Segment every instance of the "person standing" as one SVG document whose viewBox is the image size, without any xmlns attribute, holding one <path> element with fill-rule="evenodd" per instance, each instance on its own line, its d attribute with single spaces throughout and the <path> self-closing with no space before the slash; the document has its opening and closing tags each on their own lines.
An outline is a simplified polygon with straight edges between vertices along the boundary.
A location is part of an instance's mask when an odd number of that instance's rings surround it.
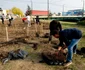
<svg viewBox="0 0 85 70">
<path fill-rule="evenodd" d="M 31 27 L 31 19 L 29 14 L 26 14 L 27 21 L 28 25 L 28 27 Z"/>
<path fill-rule="evenodd" d="M 24 21 L 25 27 L 22 29 L 26 29 L 26 33 L 28 37 L 29 35 L 30 28 L 28 27 L 31 27 L 31 21 L 30 14 L 26 14 L 26 18 L 25 23 Z"/>
<path fill-rule="evenodd" d="M 12 15 L 8 14 L 9 23 L 8 26 L 12 26 L 11 25 L 13 19 Z"/>
<path fill-rule="evenodd" d="M 2 24 L 4 24 L 4 19 L 5 17 L 3 13 L 1 16 Z"/>
<path fill-rule="evenodd" d="M 36 24 L 39 25 L 40 23 L 39 16 L 36 16 Z"/>
<path fill-rule="evenodd" d="M 43 27 L 40 27 L 40 20 L 38 14 L 35 19 L 35 24 L 36 36 L 38 37 L 42 29 L 39 29 Z"/>
</svg>

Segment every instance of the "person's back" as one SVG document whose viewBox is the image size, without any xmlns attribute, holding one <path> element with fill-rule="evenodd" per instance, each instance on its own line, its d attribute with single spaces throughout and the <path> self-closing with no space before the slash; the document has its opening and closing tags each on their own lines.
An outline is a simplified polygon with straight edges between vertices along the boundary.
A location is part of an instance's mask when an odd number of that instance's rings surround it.
<svg viewBox="0 0 85 70">
<path fill-rule="evenodd" d="M 26 17 L 29 22 L 30 20 L 30 16 L 28 14 Z"/>
<path fill-rule="evenodd" d="M 79 30 L 75 28 L 71 28 L 69 29 L 65 29 L 59 32 L 59 34 L 60 38 L 59 36 L 60 42 L 61 47 L 63 44 L 62 42 L 65 42 L 68 46 L 70 42 L 70 40 L 75 39 L 80 39 L 82 36 L 82 32 Z"/>
<path fill-rule="evenodd" d="M 39 24 L 40 23 L 39 16 L 36 16 L 36 24 Z"/>
<path fill-rule="evenodd" d="M 31 19 L 29 14 L 26 15 L 28 26 L 29 28 L 31 25 Z"/>
<path fill-rule="evenodd" d="M 66 38 L 70 39 L 75 38 L 76 39 L 81 37 L 82 35 L 81 31 L 75 28 L 71 28 L 69 29 L 65 29 L 61 31 L 60 32 L 63 37 L 65 36 Z"/>
</svg>

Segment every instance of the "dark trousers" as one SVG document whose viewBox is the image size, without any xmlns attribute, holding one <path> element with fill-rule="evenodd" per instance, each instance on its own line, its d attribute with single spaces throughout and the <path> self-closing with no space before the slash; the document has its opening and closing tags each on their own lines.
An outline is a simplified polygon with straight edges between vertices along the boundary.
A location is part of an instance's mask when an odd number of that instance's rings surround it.
<svg viewBox="0 0 85 70">
<path fill-rule="evenodd" d="M 12 19 L 9 19 L 9 23 L 8 26 L 11 26 Z"/>
<path fill-rule="evenodd" d="M 4 23 L 4 18 L 1 18 L 2 22 L 3 25 Z"/>
</svg>

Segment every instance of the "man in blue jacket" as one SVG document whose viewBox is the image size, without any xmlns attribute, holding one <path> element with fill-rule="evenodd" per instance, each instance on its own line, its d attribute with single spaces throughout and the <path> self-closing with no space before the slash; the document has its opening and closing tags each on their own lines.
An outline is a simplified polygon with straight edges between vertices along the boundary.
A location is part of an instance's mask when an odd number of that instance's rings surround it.
<svg viewBox="0 0 85 70">
<path fill-rule="evenodd" d="M 59 38 L 60 44 L 59 42 L 58 48 L 59 52 L 62 48 L 63 44 L 65 44 L 66 45 L 68 49 L 68 53 L 65 66 L 70 66 L 68 65 L 72 64 L 72 59 L 73 53 L 77 53 L 76 52 L 77 45 L 79 41 L 82 36 L 82 32 L 79 30 L 75 28 L 66 29 L 62 30 L 61 31 L 56 28 L 53 30 L 51 30 L 52 35 L 56 38 Z"/>
</svg>

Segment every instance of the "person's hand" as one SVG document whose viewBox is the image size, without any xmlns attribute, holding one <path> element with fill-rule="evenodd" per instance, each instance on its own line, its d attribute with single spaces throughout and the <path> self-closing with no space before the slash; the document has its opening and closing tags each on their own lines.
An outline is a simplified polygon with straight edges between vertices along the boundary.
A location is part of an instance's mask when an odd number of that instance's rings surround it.
<svg viewBox="0 0 85 70">
<path fill-rule="evenodd" d="M 62 48 L 60 51 L 65 54 L 67 54 L 67 51 L 66 50 Z"/>
<path fill-rule="evenodd" d="M 60 45 L 58 48 L 58 50 L 59 52 L 62 48 Z"/>
<path fill-rule="evenodd" d="M 66 52 L 62 47 L 58 47 L 58 51 L 60 51 L 64 53 L 66 53 Z"/>
<path fill-rule="evenodd" d="M 64 44 L 63 49 L 66 49 L 68 47 L 65 45 Z"/>
</svg>

